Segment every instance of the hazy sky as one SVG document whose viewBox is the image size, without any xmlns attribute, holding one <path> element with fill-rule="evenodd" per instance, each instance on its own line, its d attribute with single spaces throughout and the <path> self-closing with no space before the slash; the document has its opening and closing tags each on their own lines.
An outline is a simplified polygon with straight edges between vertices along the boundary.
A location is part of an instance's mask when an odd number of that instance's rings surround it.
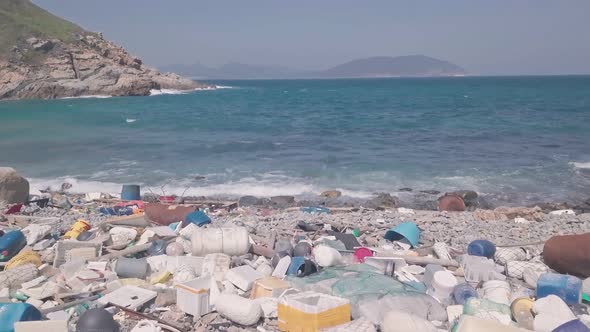
<svg viewBox="0 0 590 332">
<path fill-rule="evenodd" d="M 34 0 L 37 4 L 90 30 L 103 32 L 106 37 L 125 46 L 130 52 L 141 57 L 151 65 L 199 62 L 208 65 L 219 65 L 229 62 L 281 65 L 302 69 L 318 69 L 328 67 L 357 58 L 381 55 L 396 55 L 422 54 L 447 60 L 464 67 L 472 74 L 545 74 L 590 73 L 590 0 L 406 0 L 291 0 L 231 0 Z"/>
</svg>

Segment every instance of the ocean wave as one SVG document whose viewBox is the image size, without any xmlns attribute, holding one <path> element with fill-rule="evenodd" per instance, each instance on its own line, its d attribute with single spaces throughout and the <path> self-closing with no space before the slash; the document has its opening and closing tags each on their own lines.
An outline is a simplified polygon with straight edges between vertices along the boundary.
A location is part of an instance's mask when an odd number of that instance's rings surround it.
<svg viewBox="0 0 590 332">
<path fill-rule="evenodd" d="M 215 88 L 218 89 L 234 89 L 234 87 L 230 86 L 216 85 Z"/>
<path fill-rule="evenodd" d="M 310 197 L 318 195 L 325 190 L 334 189 L 316 185 L 291 181 L 271 181 L 263 179 L 246 178 L 234 182 L 211 184 L 197 184 L 187 181 L 165 181 L 166 185 L 137 183 L 141 186 L 141 193 L 148 193 L 174 195 L 215 197 L 239 197 L 249 195 L 260 197 L 266 197 L 282 195 L 289 195 L 299 197 Z M 65 181 L 73 186 L 67 191 L 74 193 L 101 192 L 105 193 L 118 194 L 121 190 L 122 183 L 82 180 L 74 177 L 66 176 L 53 179 L 30 179 L 31 189 L 31 194 L 39 194 L 41 190 L 49 189 L 54 190 L 59 190 Z M 344 196 L 354 198 L 368 198 L 373 194 L 365 191 L 357 191 L 337 188 Z M 163 185 L 164 193 L 160 190 Z"/>
<path fill-rule="evenodd" d="M 590 169 L 590 162 L 570 162 L 569 164 L 573 165 L 575 168 L 582 169 Z"/>
<path fill-rule="evenodd" d="M 150 90 L 150 96 L 169 95 L 179 95 L 186 94 L 197 91 L 209 91 L 219 89 L 231 88 L 232 87 L 214 86 L 212 87 L 205 87 L 197 88 L 189 90 L 167 89 L 154 89 Z"/>
<path fill-rule="evenodd" d="M 114 96 L 106 95 L 83 95 L 85 96 L 68 97 L 64 97 L 59 99 L 92 99 L 90 98 L 99 99 L 104 99 L 111 98 Z"/>
<path fill-rule="evenodd" d="M 185 90 L 167 89 L 154 89 L 150 90 L 150 96 L 167 95 L 174 95 L 185 94 L 191 91 L 192 90 Z"/>
</svg>

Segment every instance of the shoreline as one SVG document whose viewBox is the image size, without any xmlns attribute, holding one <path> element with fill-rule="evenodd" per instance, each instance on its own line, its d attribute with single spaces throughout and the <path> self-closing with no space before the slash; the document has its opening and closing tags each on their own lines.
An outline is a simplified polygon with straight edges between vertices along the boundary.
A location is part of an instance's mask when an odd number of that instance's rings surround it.
<svg viewBox="0 0 590 332">
<path fill-rule="evenodd" d="M 533 207 L 537 206 L 547 213 L 553 210 L 568 209 L 574 210 L 578 213 L 590 212 L 590 196 L 580 195 L 577 199 L 563 200 L 548 199 L 544 200 L 532 200 L 523 204 L 515 200 L 512 204 L 508 202 L 515 194 L 498 193 L 490 194 L 481 193 L 474 190 L 416 190 L 412 188 L 400 188 L 396 191 L 388 192 L 378 192 L 348 191 L 340 189 L 333 189 L 320 192 L 306 192 L 299 194 L 293 194 L 285 193 L 275 189 L 270 193 L 259 195 L 254 195 L 234 193 L 229 194 L 195 195 L 185 193 L 192 187 L 187 187 L 179 194 L 175 191 L 162 190 L 158 187 L 141 185 L 142 199 L 148 202 L 157 202 L 159 196 L 173 196 L 176 203 L 212 201 L 221 202 L 239 202 L 243 200 L 247 202 L 245 206 L 264 208 L 289 208 L 311 206 L 321 206 L 341 208 L 405 208 L 428 211 L 437 211 L 437 200 L 446 194 L 459 194 L 465 201 L 465 211 L 475 211 L 476 209 L 491 210 L 504 207 Z M 40 187 L 33 179 L 31 186 L 31 194 L 39 198 L 47 197 L 47 193 L 65 195 L 69 197 L 83 198 L 86 193 L 92 192 L 105 194 L 113 198 L 119 198 L 121 185 L 112 182 L 108 191 L 78 190 L 67 181 L 58 186 Z M 61 182 L 57 178 L 55 183 Z M 498 197 L 505 198 L 501 201 Z"/>
<path fill-rule="evenodd" d="M 590 210 L 556 211 L 565 207 L 557 205 L 529 208 L 525 207 L 484 209 L 471 206 L 471 211 L 453 212 L 404 208 L 401 201 L 388 194 L 383 194 L 359 205 L 344 206 L 335 191 L 324 193 L 323 205 L 330 208 L 311 212 L 301 207 L 319 206 L 308 201 L 298 200 L 291 196 L 276 196 L 267 199 L 248 196 L 236 200 L 222 201 L 205 197 L 188 197 L 165 204 L 155 195 L 145 194 L 140 198 L 147 203 L 132 201 L 126 202 L 106 195 L 69 194 L 65 185 L 62 191 L 50 191 L 43 194 L 49 201 L 49 205 L 42 208 L 35 204 L 25 205 L 15 214 L 5 214 L 5 206 L 0 206 L 0 221 L 3 226 L 17 229 L 39 222 L 51 222 L 53 231 L 60 236 L 67 233 L 81 219 L 89 223 L 90 231 L 100 235 L 108 229 L 135 229 L 134 236 L 126 250 L 103 250 L 101 257 L 107 257 L 113 273 L 117 274 L 117 264 L 113 265 L 116 256 L 130 250 L 148 250 L 147 256 L 141 252 L 134 254 L 138 258 L 147 257 L 153 259 L 147 245 L 134 242 L 141 233 L 149 233 L 147 229 L 173 232 L 165 220 L 188 219 L 186 210 L 180 214 L 173 212 L 179 204 L 203 211 L 210 220 L 209 224 L 199 225 L 204 228 L 246 228 L 252 248 L 247 254 L 231 258 L 234 269 L 257 261 L 268 262 L 275 254 L 279 241 L 291 241 L 302 236 L 316 244 L 322 238 L 335 232 L 355 239 L 363 247 L 378 251 L 394 247 L 384 237 L 388 231 L 405 222 L 415 223 L 419 231 L 417 244 L 412 251 L 403 251 L 405 259 L 432 259 L 434 243 L 445 243 L 453 257 L 464 253 L 470 242 L 483 239 L 490 241 L 498 248 L 524 247 L 530 257 L 540 257 L 545 241 L 556 235 L 589 233 L 590 229 Z M 181 274 L 175 267 L 171 279 L 156 285 L 149 284 L 148 279 L 138 281 L 143 291 L 153 292 L 156 305 L 145 305 L 141 312 L 154 318 L 170 322 L 187 331 L 205 331 L 224 325 L 233 330 L 238 326 L 248 331 L 277 331 L 277 316 L 265 313 L 251 327 L 243 327 L 224 311 L 219 309 L 200 317 L 193 317 L 186 312 L 175 297 L 163 301 L 167 293 L 174 292 L 174 285 Z M 128 217 L 104 214 L 104 210 L 127 205 L 145 206 L 145 215 L 141 210 Z M 113 315 L 122 332 L 129 332 L 139 322 L 121 313 Z M 239 293 L 231 283 L 222 283 L 225 294 L 234 294 L 234 298 L 246 301 L 249 293 Z M 52 263 L 56 248 L 51 247 L 38 251 L 43 262 Z M 193 253 L 184 248 L 183 231 L 176 229 L 175 241 L 190 257 Z M 464 192 L 461 197 L 470 204 L 480 198 L 473 192 Z M 346 248 L 341 257 L 348 257 L 343 266 L 351 266 L 352 252 Z M 107 296 L 111 292 L 117 292 L 107 285 L 106 289 L 98 287 L 93 291 Z M 73 315 L 67 322 L 73 327 L 82 316 Z M 510 277 L 510 285 L 521 287 L 524 282 Z M 285 278 L 297 289 L 297 278 Z M 442 322 L 443 326 L 452 326 L 452 321 Z M 151 272 L 150 279 L 163 271 Z M 433 197 L 441 196 L 432 192 L 427 194 Z M 91 298 L 86 298 L 89 304 L 95 303 Z M 442 311 L 446 305 L 437 304 Z"/>
</svg>

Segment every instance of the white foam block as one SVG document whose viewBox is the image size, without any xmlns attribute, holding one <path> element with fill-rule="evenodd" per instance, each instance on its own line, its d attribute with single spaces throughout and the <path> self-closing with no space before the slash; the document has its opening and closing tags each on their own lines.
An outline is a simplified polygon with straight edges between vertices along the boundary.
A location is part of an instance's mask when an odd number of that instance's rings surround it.
<svg viewBox="0 0 590 332">
<path fill-rule="evenodd" d="M 41 331 L 62 332 L 68 332 L 67 324 L 67 320 L 51 320 L 47 321 L 32 321 L 14 322 L 14 332 L 37 332 Z"/>
<path fill-rule="evenodd" d="M 255 270 L 251 267 L 247 265 L 243 265 L 229 270 L 224 277 L 231 282 L 243 291 L 247 291 L 251 289 L 254 282 L 259 279 L 263 278 L 264 276 L 263 274 Z"/>
<path fill-rule="evenodd" d="M 135 310 L 139 308 L 157 296 L 157 292 L 145 289 L 135 286 L 124 286 L 106 295 L 98 300 L 98 302 L 105 305 L 111 303 L 130 309 Z"/>
</svg>

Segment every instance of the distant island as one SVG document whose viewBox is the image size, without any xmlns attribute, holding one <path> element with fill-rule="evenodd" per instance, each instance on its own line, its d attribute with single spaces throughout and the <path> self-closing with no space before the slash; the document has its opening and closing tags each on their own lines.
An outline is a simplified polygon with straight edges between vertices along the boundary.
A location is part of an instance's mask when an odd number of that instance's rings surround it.
<svg viewBox="0 0 590 332">
<path fill-rule="evenodd" d="M 174 74 L 165 74 L 144 65 L 142 60 L 129 54 L 121 47 L 103 38 L 101 34 L 87 31 L 75 24 L 60 18 L 35 5 L 29 0 L 0 0 L 0 99 L 22 99 L 41 98 L 45 99 L 94 95 L 124 96 L 149 95 L 151 90 L 166 89 L 189 90 L 206 86 Z"/>
<path fill-rule="evenodd" d="M 462 76 L 466 75 L 466 70 L 450 62 L 422 55 L 408 55 L 395 57 L 383 56 L 354 60 L 325 70 L 317 71 L 300 71 L 283 67 L 275 67 L 232 63 L 216 68 L 205 66 L 201 64 L 164 66 L 163 69 L 180 73 L 187 76 L 203 79 L 269 79 L 292 78 L 324 78 L 328 79 L 343 78 L 373 78 L 396 77 L 433 77 Z"/>
</svg>

